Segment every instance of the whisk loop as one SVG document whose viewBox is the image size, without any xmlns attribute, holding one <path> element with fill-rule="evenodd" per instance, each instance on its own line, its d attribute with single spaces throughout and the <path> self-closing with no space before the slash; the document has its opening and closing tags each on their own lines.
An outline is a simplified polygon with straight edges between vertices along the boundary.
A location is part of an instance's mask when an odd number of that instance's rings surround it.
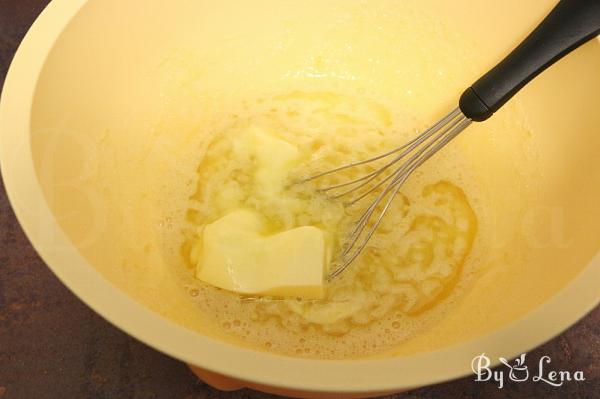
<svg viewBox="0 0 600 399">
<path fill-rule="evenodd" d="M 364 160 L 341 166 L 305 179 L 303 183 L 313 181 L 331 174 L 392 157 L 388 162 L 373 172 L 364 175 L 356 179 L 327 187 L 319 188 L 320 192 L 327 193 L 331 199 L 339 199 L 357 194 L 352 198 L 344 202 L 348 206 L 353 205 L 370 195 L 380 190 L 376 197 L 361 215 L 348 237 L 340 255 L 336 260 L 334 269 L 328 276 L 328 280 L 334 279 L 347 269 L 350 264 L 355 260 L 367 245 L 383 219 L 402 186 L 414 171 L 454 138 L 470 124 L 471 120 L 464 116 L 460 109 L 456 108 L 432 126 L 407 143 L 386 153 Z M 368 229 L 370 222 L 374 222 Z"/>
</svg>

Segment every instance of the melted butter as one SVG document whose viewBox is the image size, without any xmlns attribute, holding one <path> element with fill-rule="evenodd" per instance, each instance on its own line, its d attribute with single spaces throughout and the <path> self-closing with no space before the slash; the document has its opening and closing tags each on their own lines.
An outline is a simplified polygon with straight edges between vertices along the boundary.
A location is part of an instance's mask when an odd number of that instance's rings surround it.
<svg viewBox="0 0 600 399">
<path fill-rule="evenodd" d="M 286 186 L 286 169 L 296 164 L 291 174 L 299 177 L 389 150 L 396 140 L 392 131 L 384 128 L 390 123 L 390 112 L 378 102 L 368 102 L 330 92 L 292 92 L 264 100 L 260 106 L 220 132 L 215 133 L 198 168 L 197 189 L 191 200 L 190 222 L 201 227 L 207 223 L 239 208 L 252 208 L 269 219 L 272 231 L 295 229 L 304 225 L 318 226 L 326 232 L 334 254 L 340 251 L 350 227 L 367 205 L 363 202 L 356 206 L 345 208 L 341 201 L 333 201 L 317 194 L 312 184 Z M 429 179 L 413 187 L 398 198 L 362 254 L 343 275 L 326 286 L 325 297 L 318 301 L 308 300 L 263 298 L 246 301 L 245 310 L 257 324 L 274 319 L 281 328 L 297 332 L 307 329 L 334 336 L 381 321 L 393 314 L 414 314 L 434 305 L 452 289 L 472 245 L 477 229 L 477 219 L 464 192 L 455 184 L 445 180 Z M 322 179 L 319 184 L 331 185 L 347 181 L 371 170 L 372 166 L 346 170 Z M 198 238 L 191 236 L 186 246 L 198 248 Z M 302 259 L 288 259 L 288 264 L 301 265 Z M 278 132 L 280 140 L 267 135 L 267 131 Z M 202 267 L 191 250 L 192 263 Z M 286 266 L 265 264 L 267 269 Z M 223 288 L 236 290 L 230 285 L 219 284 Z M 272 109 L 288 111 L 272 113 Z M 306 261 L 312 259 L 307 252 Z"/>
<path fill-rule="evenodd" d="M 211 201 L 222 201 L 220 184 L 213 179 L 230 179 L 222 173 L 228 167 L 234 165 L 242 182 L 228 189 L 227 196 L 239 199 L 228 202 L 227 215 L 215 215 L 214 211 L 197 218 L 198 223 L 206 223 L 199 226 L 196 240 L 191 242 L 190 261 L 195 265 L 197 278 L 216 287 L 243 294 L 255 294 L 322 299 L 324 290 L 323 281 L 326 265 L 328 261 L 324 232 L 317 227 L 302 225 L 283 231 L 270 230 L 258 208 L 262 201 L 285 207 L 291 203 L 281 199 L 287 197 L 285 187 L 290 185 L 288 174 L 298 160 L 299 152 L 297 147 L 256 126 L 250 126 L 237 134 L 218 138 L 208 150 L 221 157 L 213 160 L 209 159 L 201 168 L 206 176 L 200 183 L 217 193 L 216 198 L 204 195 L 204 187 L 199 187 L 195 197 L 207 207 L 211 207 Z M 296 201 L 296 207 L 302 207 L 302 201 Z M 216 216 L 220 217 L 207 225 L 205 224 Z M 224 155 L 218 150 L 228 149 Z"/>
</svg>

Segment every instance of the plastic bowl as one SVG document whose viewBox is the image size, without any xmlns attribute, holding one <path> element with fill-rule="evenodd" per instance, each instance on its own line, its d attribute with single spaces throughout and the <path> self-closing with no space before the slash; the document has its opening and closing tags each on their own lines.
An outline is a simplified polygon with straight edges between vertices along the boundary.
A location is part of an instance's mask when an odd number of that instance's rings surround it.
<svg viewBox="0 0 600 399">
<path fill-rule="evenodd" d="M 568 230 L 568 239 L 563 243 L 539 244 L 533 260 L 523 269 L 510 269 L 506 279 L 490 277 L 460 305 L 484 315 L 485 325 L 468 325 L 461 319 L 445 321 L 447 330 L 459 337 L 444 345 L 432 345 L 430 350 L 383 358 L 334 361 L 300 359 L 256 351 L 194 332 L 141 305 L 124 292 L 101 265 L 104 254 L 85 253 L 85 219 L 75 216 L 76 224 L 64 222 L 65 214 L 81 205 L 77 212 L 90 212 L 72 195 L 51 199 L 40 175 L 40 165 L 59 164 L 58 178 L 61 187 L 77 185 L 66 176 L 82 163 L 80 148 L 58 143 L 54 150 L 40 150 L 44 136 L 69 132 L 69 137 L 85 137 L 86 128 L 111 123 L 130 105 L 113 85 L 126 82 L 146 56 L 167 46 L 169 37 L 189 25 L 191 9 L 201 15 L 208 3 L 184 1 L 54 0 L 33 25 L 14 58 L 3 89 L 0 108 L 0 147 L 2 174 L 12 206 L 30 241 L 53 272 L 84 302 L 123 331 L 153 347 L 191 365 L 198 374 L 221 389 L 234 389 L 244 386 L 295 396 L 363 397 L 428 385 L 469 374 L 474 356 L 485 352 L 493 361 L 501 356 L 509 358 L 535 347 L 572 325 L 600 301 L 600 171 L 593 148 L 600 147 L 600 136 L 592 133 L 600 128 L 599 105 L 596 95 L 600 90 L 600 43 L 588 44 L 542 76 L 519 96 L 523 103 L 531 108 L 531 119 L 537 130 L 547 129 L 549 133 L 543 144 L 569 156 L 569 164 L 555 166 L 569 176 L 557 183 L 556 209 L 567 210 L 558 234 Z M 525 4 L 515 1 L 483 3 L 462 14 L 460 6 L 453 11 L 441 1 L 429 1 L 431 7 L 446 7 L 454 17 L 472 20 L 474 35 L 489 25 L 490 41 L 501 55 L 533 26 L 531 22 L 548 11 L 551 1 Z M 551 136 L 572 129 L 591 132 L 566 142 L 555 143 Z M 285 3 L 271 14 L 285 16 Z M 496 7 L 492 17 L 485 9 Z M 91 238 L 109 241 L 110 237 Z"/>
</svg>

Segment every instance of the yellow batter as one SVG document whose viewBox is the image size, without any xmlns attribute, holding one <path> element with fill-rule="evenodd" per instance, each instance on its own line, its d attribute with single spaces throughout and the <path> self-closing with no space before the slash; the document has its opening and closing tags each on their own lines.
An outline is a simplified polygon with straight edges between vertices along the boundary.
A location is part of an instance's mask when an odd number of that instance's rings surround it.
<svg viewBox="0 0 600 399">
<path fill-rule="evenodd" d="M 197 126 L 187 134 L 195 135 L 185 159 L 195 173 L 185 202 L 172 201 L 166 209 L 173 209 L 170 221 L 175 225 L 163 232 L 164 244 L 178 255 L 167 259 L 196 306 L 195 310 L 216 325 L 217 334 L 257 348 L 298 356 L 333 358 L 364 356 L 392 349 L 445 316 L 468 283 L 474 264 L 467 265 L 475 237 L 487 223 L 481 210 L 485 203 L 469 159 L 453 144 L 413 175 L 362 255 L 343 276 L 325 286 L 323 299 L 278 298 L 244 295 L 216 288 L 197 279 L 202 266 L 200 245 L 203 228 L 240 209 L 253 211 L 269 225 L 268 234 L 276 234 L 303 226 L 313 226 L 324 232 L 331 255 L 335 256 L 349 228 L 364 209 L 364 203 L 349 208 L 316 194 L 314 185 L 288 186 L 290 181 L 356 160 L 366 159 L 404 143 L 439 117 L 457 97 L 439 97 L 436 93 L 457 92 L 470 80 L 469 47 L 440 21 L 431 19 L 416 3 L 378 2 L 333 2 L 323 7 L 313 26 L 302 22 L 306 15 L 284 21 L 281 35 L 253 56 L 241 36 L 214 54 L 215 65 L 204 66 L 192 48 L 182 48 L 163 61 L 162 69 L 173 73 L 166 85 L 166 105 L 158 132 L 173 130 L 172 114 L 191 115 L 190 103 L 203 108 L 208 116 L 197 120 Z M 294 148 L 294 168 L 287 174 L 262 173 L 261 164 L 269 164 L 269 153 L 249 144 L 257 133 L 281 140 Z M 261 56 L 265 57 L 241 90 L 225 80 L 234 67 L 236 57 Z M 497 118 L 502 128 L 511 130 L 514 137 L 527 137 L 526 125 L 514 105 Z M 367 169 L 345 171 L 317 182 L 325 186 L 357 177 Z M 221 79 L 209 83 L 202 78 L 205 69 L 221 68 Z M 197 100 L 199 83 L 206 91 L 226 94 Z M 274 38 L 266 34 L 257 41 L 268 43 Z M 217 61 L 227 53 L 227 66 Z M 171 179 L 169 185 L 174 187 L 181 178 Z M 493 124 L 486 133 L 493 134 Z"/>
</svg>

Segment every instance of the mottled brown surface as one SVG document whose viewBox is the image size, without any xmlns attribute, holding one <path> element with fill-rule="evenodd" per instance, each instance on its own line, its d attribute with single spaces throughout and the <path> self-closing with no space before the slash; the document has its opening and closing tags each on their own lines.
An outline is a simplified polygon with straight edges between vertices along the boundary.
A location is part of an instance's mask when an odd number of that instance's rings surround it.
<svg viewBox="0 0 600 399">
<path fill-rule="evenodd" d="M 119 331 L 90 310 L 66 289 L 50 272 L 31 247 L 19 226 L 10 207 L 2 184 L 0 182 L 0 399 L 65 398 L 171 398 L 179 399 L 216 398 L 232 399 L 276 397 L 247 390 L 234 393 L 223 393 L 213 390 L 194 377 L 183 364 L 153 350 Z M 533 367 L 541 356 L 550 355 L 554 369 L 584 370 L 586 381 L 581 383 L 570 383 L 558 389 L 541 383 L 511 383 L 500 391 L 493 383 L 474 383 L 472 377 L 392 397 L 405 399 L 414 398 L 600 398 L 600 306 L 567 332 L 528 355 L 527 365 Z M 16 48 L 29 26 L 48 0 L 0 0 L 0 86 Z"/>
</svg>

